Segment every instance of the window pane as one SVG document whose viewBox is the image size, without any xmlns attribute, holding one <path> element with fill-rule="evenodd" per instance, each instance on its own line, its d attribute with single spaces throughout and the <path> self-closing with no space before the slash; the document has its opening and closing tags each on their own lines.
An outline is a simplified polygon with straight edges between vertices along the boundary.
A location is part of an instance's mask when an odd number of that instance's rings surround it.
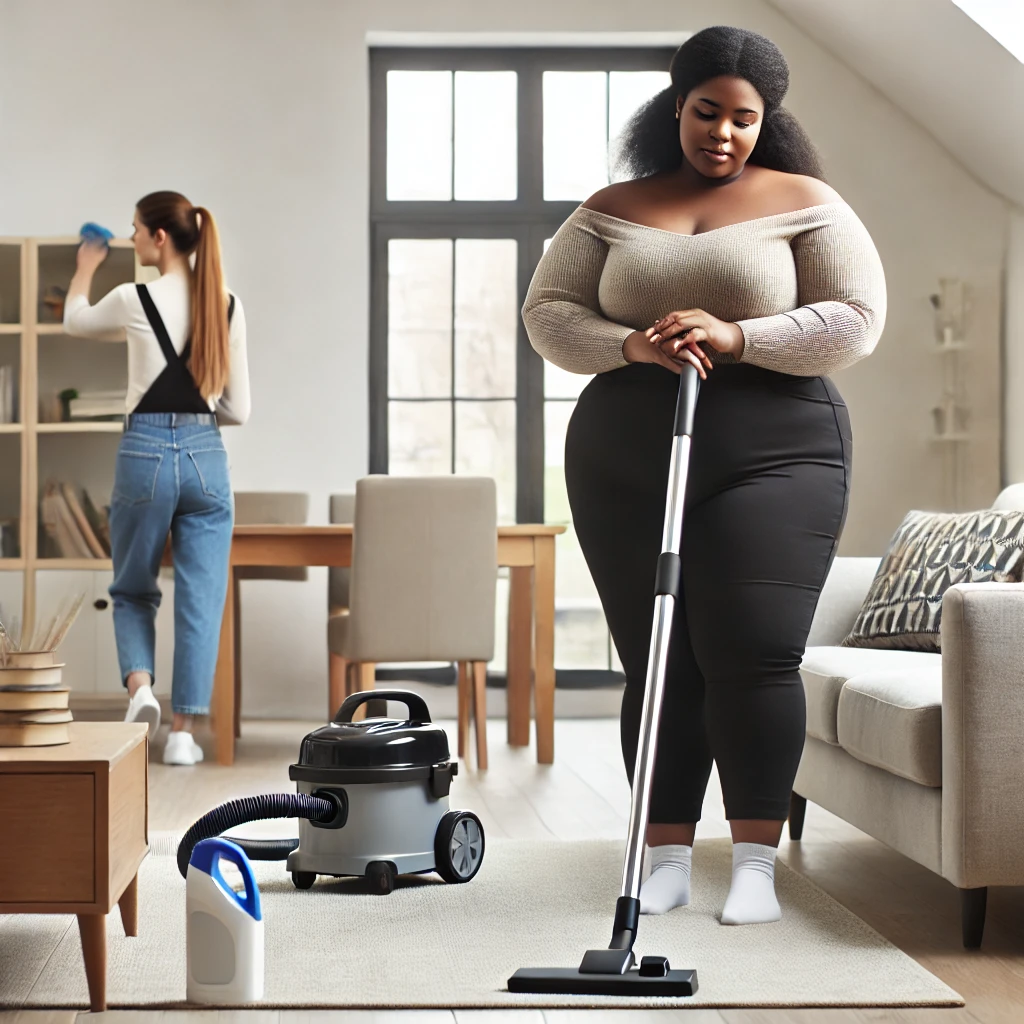
<svg viewBox="0 0 1024 1024">
<path fill-rule="evenodd" d="M 554 72 L 548 71 L 543 74 L 544 200 L 582 200 L 608 184 L 607 139 L 607 72 Z"/>
<path fill-rule="evenodd" d="M 555 366 L 549 362 L 545 362 L 544 366 L 545 398 L 576 399 L 585 387 L 593 378 L 593 374 L 578 374 L 567 371 Z"/>
<path fill-rule="evenodd" d="M 451 392 L 452 296 L 452 241 L 448 239 L 392 239 L 388 251 L 388 387 L 390 397 L 449 397 Z"/>
<path fill-rule="evenodd" d="M 450 474 L 452 468 L 451 447 L 452 423 L 450 402 L 411 402 L 391 401 L 389 407 L 389 474 L 406 476 Z"/>
<path fill-rule="evenodd" d="M 387 199 L 392 200 L 452 200 L 452 73 L 448 71 L 389 71 L 387 75 Z"/>
<path fill-rule="evenodd" d="M 576 404 L 571 402 L 545 402 L 544 440 L 545 454 L 544 489 L 544 519 L 547 524 L 568 523 L 571 519 L 564 477 L 564 452 L 566 428 Z"/>
<path fill-rule="evenodd" d="M 556 538 L 556 592 L 555 637 L 556 667 L 563 669 L 592 669 L 607 670 L 609 666 L 609 634 L 600 601 L 574 531 L 570 528 L 566 533 Z"/>
<path fill-rule="evenodd" d="M 469 402 L 461 401 L 456 403 L 456 456 L 455 471 L 460 474 L 493 477 L 496 482 L 498 497 L 498 517 L 500 522 L 515 523 L 516 501 L 516 425 L 515 402 Z"/>
<path fill-rule="evenodd" d="M 456 394 L 461 397 L 513 397 L 516 392 L 516 344 L 518 321 L 517 280 L 517 242 L 513 239 L 457 239 L 455 245 L 455 324 Z"/>
<path fill-rule="evenodd" d="M 517 195 L 517 74 L 513 72 L 455 72 L 455 200 L 514 200 Z"/>
<path fill-rule="evenodd" d="M 666 72 L 646 72 L 611 72 L 609 76 L 609 98 L 608 131 L 610 140 L 616 138 L 629 118 L 641 105 L 671 84 L 670 75 Z"/>
</svg>

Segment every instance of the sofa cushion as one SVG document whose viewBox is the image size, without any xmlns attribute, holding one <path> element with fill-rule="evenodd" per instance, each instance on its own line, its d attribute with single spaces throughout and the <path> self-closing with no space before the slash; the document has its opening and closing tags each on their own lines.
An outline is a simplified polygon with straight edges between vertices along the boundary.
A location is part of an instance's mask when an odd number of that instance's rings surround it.
<svg viewBox="0 0 1024 1024">
<path fill-rule="evenodd" d="M 1021 582 L 1024 565 L 1024 512 L 987 509 L 975 512 L 949 513 L 909 512 L 893 537 L 849 636 L 843 642 L 843 646 L 929 651 L 939 651 L 942 600 L 947 588 L 958 583 Z"/>
<path fill-rule="evenodd" d="M 942 672 L 941 665 L 930 668 L 923 667 L 909 671 L 883 671 L 860 675 L 848 681 L 840 693 L 837 720 L 839 744 L 851 755 L 861 761 L 928 787 L 941 787 L 942 745 L 941 721 Z"/>
<path fill-rule="evenodd" d="M 807 647 L 800 671 L 804 684 L 807 706 L 807 733 L 815 738 L 834 745 L 840 745 L 837 726 L 837 715 L 840 693 L 847 680 L 865 673 L 884 671 L 896 673 L 924 668 L 941 670 L 941 656 L 929 653 L 836 647 Z"/>
</svg>

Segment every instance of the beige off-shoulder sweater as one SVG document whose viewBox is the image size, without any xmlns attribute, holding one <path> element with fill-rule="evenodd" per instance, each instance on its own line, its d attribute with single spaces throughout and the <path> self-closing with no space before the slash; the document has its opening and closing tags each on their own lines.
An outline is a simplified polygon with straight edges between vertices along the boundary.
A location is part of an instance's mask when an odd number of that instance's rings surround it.
<svg viewBox="0 0 1024 1024">
<path fill-rule="evenodd" d="M 872 352 L 883 329 L 886 309 L 886 290 L 881 260 L 867 231 L 848 204 L 835 202 L 738 223 L 691 236 L 638 224 L 580 206 L 561 226 L 537 268 L 522 312 L 532 345 L 545 359 L 570 372 L 594 374 L 625 366 L 621 345 L 633 330 L 644 330 L 672 311 L 698 308 L 741 327 L 745 341 L 741 361 L 783 373 L 806 376 L 825 375 L 848 366 Z M 703 345 L 715 363 L 734 361 Z"/>
</svg>

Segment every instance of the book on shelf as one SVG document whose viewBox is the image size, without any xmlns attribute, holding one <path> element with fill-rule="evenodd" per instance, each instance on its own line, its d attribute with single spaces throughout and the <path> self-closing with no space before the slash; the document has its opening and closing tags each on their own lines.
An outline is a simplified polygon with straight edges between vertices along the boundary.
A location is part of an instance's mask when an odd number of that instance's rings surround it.
<svg viewBox="0 0 1024 1024">
<path fill-rule="evenodd" d="M 109 557 L 109 529 L 84 490 L 81 501 L 76 490 L 71 484 L 50 482 L 46 485 L 40 504 L 40 512 L 44 533 L 61 558 L 78 559 L 101 559 Z"/>
<path fill-rule="evenodd" d="M 84 512 L 75 490 L 69 483 L 62 483 L 61 492 L 80 531 L 94 557 L 101 559 L 105 558 L 107 554 Z"/>
<path fill-rule="evenodd" d="M 126 389 L 121 390 L 81 392 L 69 401 L 69 416 L 72 421 L 93 420 L 116 420 L 124 417 L 126 405 Z"/>
<path fill-rule="evenodd" d="M 14 726 L 36 724 L 45 724 L 66 723 L 72 721 L 73 717 L 70 711 L 66 709 L 23 709 L 21 710 L 0 710 L 0 726 Z"/>
<path fill-rule="evenodd" d="M 60 745 L 68 743 L 70 739 L 68 723 L 29 723 L 14 725 L 0 724 L 0 747 L 27 747 Z"/>
<path fill-rule="evenodd" d="M 0 520 L 0 558 L 15 558 L 19 557 L 20 542 L 19 519 L 12 519 Z"/>
<path fill-rule="evenodd" d="M 64 685 L 53 689 L 37 687 L 21 690 L 0 690 L 0 713 L 58 710 L 68 710 L 70 689 Z"/>
<path fill-rule="evenodd" d="M 55 664 L 52 652 L 14 652 L 6 654 L 6 667 L 0 667 L 0 746 L 8 747 L 54 745 L 69 742 L 68 725 L 73 719 L 69 706 L 69 688 L 63 685 L 61 679 L 62 664 Z"/>
<path fill-rule="evenodd" d="M 17 422 L 16 391 L 16 368 L 6 363 L 5 365 L 0 365 L 0 424 L 9 424 Z"/>
</svg>

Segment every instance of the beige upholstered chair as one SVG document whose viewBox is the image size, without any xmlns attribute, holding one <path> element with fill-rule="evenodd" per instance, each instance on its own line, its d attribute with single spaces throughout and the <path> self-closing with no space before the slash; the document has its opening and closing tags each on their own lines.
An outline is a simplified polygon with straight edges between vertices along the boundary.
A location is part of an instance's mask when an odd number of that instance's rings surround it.
<svg viewBox="0 0 1024 1024">
<path fill-rule="evenodd" d="M 335 709 L 348 694 L 373 687 L 375 663 L 452 662 L 459 664 L 459 756 L 467 757 L 470 717 L 475 719 L 478 768 L 487 768 L 485 670 L 494 653 L 497 562 L 496 487 L 492 479 L 454 476 L 413 478 L 372 476 L 357 482 L 350 613 L 329 618 L 328 648 L 342 663 L 332 678 L 331 705 Z M 347 680 L 343 691 L 337 680 Z"/>
<path fill-rule="evenodd" d="M 308 522 L 309 494 L 294 492 L 235 492 L 235 525 L 302 524 Z M 235 634 L 234 664 L 235 668 L 235 734 L 240 735 L 242 659 L 240 584 L 245 579 L 277 580 L 301 582 L 308 580 L 308 571 L 306 567 L 241 566 L 235 569 L 233 591 Z"/>
<path fill-rule="evenodd" d="M 328 618 L 349 614 L 350 600 L 351 569 L 347 567 L 329 567 L 328 572 Z M 328 720 L 332 720 L 341 702 L 335 700 L 335 696 L 345 694 L 345 660 L 331 650 L 328 645 L 329 673 Z M 330 496 L 329 509 L 329 523 L 334 524 L 353 524 L 355 519 L 355 505 L 356 497 L 354 493 L 338 493 Z"/>
</svg>

